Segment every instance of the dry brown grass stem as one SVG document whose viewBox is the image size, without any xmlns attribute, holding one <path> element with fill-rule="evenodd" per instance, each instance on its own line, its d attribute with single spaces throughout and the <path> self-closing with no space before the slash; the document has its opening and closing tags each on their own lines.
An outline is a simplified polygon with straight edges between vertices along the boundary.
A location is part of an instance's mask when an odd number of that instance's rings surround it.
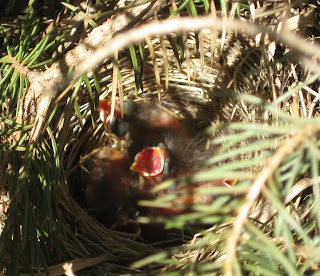
<svg viewBox="0 0 320 276">
<path fill-rule="evenodd" d="M 283 160 L 290 154 L 307 138 L 313 137 L 315 135 L 320 131 L 320 123 L 316 124 L 310 124 L 303 128 L 298 132 L 291 138 L 286 141 L 270 158 L 266 164 L 263 170 L 259 173 L 254 181 L 251 186 L 246 196 L 244 203 L 238 211 L 233 223 L 233 227 L 230 235 L 227 241 L 226 248 L 227 256 L 224 262 L 224 275 L 230 276 L 234 275 L 233 266 L 233 262 L 236 256 L 238 242 L 239 242 L 244 227 L 248 220 L 250 211 L 254 205 L 256 201 L 267 181 L 270 178 L 280 165 Z"/>
</svg>

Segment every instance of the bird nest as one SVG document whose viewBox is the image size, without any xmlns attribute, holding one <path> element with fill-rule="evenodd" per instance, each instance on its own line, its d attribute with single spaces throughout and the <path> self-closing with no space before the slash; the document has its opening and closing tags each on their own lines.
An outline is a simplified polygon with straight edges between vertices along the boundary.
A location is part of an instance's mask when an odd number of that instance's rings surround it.
<svg viewBox="0 0 320 276">
<path fill-rule="evenodd" d="M 190 139 L 201 148 L 196 150 L 188 148 L 195 155 L 191 157 L 186 144 L 185 157 L 200 160 L 199 155 L 204 152 L 203 143 L 209 152 L 214 152 L 210 143 L 213 135 L 208 135 L 204 138 L 198 135 L 207 128 L 218 124 L 232 121 L 236 118 L 244 121 L 249 119 L 241 112 L 232 112 L 236 104 L 235 96 L 216 96 L 216 90 L 224 91 L 229 80 L 227 73 L 222 70 L 222 65 L 216 60 L 219 56 L 217 48 L 215 53 L 210 54 L 210 32 L 203 34 L 203 49 L 206 55 L 203 65 L 199 58 L 199 52 L 196 48 L 196 37 L 194 33 L 185 34 L 185 44 L 189 52 L 189 57 L 187 61 L 181 63 L 181 68 L 177 68 L 177 62 L 168 39 L 163 38 L 165 48 L 161 48 L 161 43 L 158 37 L 150 40 L 153 48 L 158 68 L 157 73 L 151 59 L 149 47 L 145 46 L 144 72 L 142 74 L 141 87 L 137 92 L 135 79 L 131 61 L 124 54 L 119 56 L 118 63 L 121 83 L 118 89 L 123 91 L 124 99 L 132 98 L 137 102 L 150 102 L 161 107 L 191 129 L 194 136 Z M 81 113 L 87 116 L 81 116 L 83 126 L 79 126 L 79 118 L 74 115 L 71 119 L 69 136 L 78 137 L 74 139 L 67 139 L 66 152 L 71 154 L 66 156 L 66 178 L 71 194 L 64 194 L 70 199 L 63 199 L 63 205 L 67 204 L 63 213 L 72 211 L 70 215 L 76 214 L 77 220 L 76 226 L 72 220 L 73 227 L 77 227 L 77 239 L 70 240 L 74 256 L 79 257 L 90 255 L 101 255 L 107 252 L 112 256 L 110 260 L 99 264 L 99 270 L 119 273 L 121 265 L 123 262 L 122 273 L 135 272 L 125 266 L 149 254 L 157 252 L 161 247 L 167 247 L 174 244 L 182 244 L 192 239 L 192 234 L 187 231 L 185 233 L 169 230 L 164 236 L 161 225 L 148 231 L 156 231 L 151 241 L 143 235 L 139 237 L 134 233 L 114 231 L 105 227 L 101 218 L 96 219 L 94 211 L 86 210 L 87 205 L 84 201 L 86 185 L 81 177 L 91 172 L 96 173 L 90 162 L 94 162 L 93 157 L 98 155 L 105 147 L 118 149 L 124 152 L 128 151 L 125 141 L 121 140 L 105 131 L 103 124 L 99 118 L 99 108 L 92 115 L 88 101 L 87 94 L 84 90 L 79 99 Z M 99 70 L 97 74 L 102 92 L 100 98 L 111 98 L 113 63 Z M 239 63 L 247 44 L 245 40 L 230 35 L 230 39 L 235 41 L 234 49 L 226 49 L 222 56 L 229 55 L 234 62 L 229 68 L 234 68 L 235 64 Z M 212 65 L 213 54 L 218 55 Z M 255 56 L 255 65 L 260 61 Z M 92 116 L 96 121 L 96 125 L 92 123 Z M 161 80 L 157 87 L 156 79 Z M 74 242 L 80 243 L 76 247 Z M 216 134 L 221 136 L 224 132 Z M 204 154 L 207 158 L 211 155 Z M 166 76 L 165 67 L 168 71 Z M 176 39 L 175 34 L 172 39 Z M 195 161 L 190 161 L 197 165 Z M 80 218 L 83 214 L 84 218 Z"/>
<path fill-rule="evenodd" d="M 305 82 L 306 76 L 314 77 L 312 69 L 308 74 L 298 66 L 285 41 L 275 43 L 274 37 L 281 36 L 274 27 L 281 17 L 275 12 L 261 20 L 261 32 L 250 29 L 240 32 L 232 24 L 233 20 L 223 21 L 220 11 L 211 6 L 211 10 L 217 17 L 217 30 L 204 27 L 195 31 L 181 28 L 145 35 L 145 39 L 119 50 L 111 59 L 104 59 L 91 71 L 70 85 L 68 93 L 50 98 L 50 107 L 46 106 L 48 123 L 41 126 L 43 135 L 34 131 L 30 136 L 29 128 L 18 127 L 15 131 L 21 132 L 16 146 L 19 150 L 3 155 L 2 162 L 8 170 L 3 176 L 3 186 L 10 199 L 4 212 L 6 219 L 2 237 L 18 237 L 22 245 L 17 247 L 15 238 L 9 239 L 4 247 L 9 254 L 1 253 L 2 262 L 7 264 L 7 272 L 15 271 L 14 264 L 19 263 L 19 270 L 30 273 L 35 266 L 38 272 L 49 271 L 50 275 L 58 275 L 70 269 L 80 275 L 159 273 L 174 271 L 217 273 L 221 268 L 221 263 L 226 257 L 225 250 L 234 215 L 238 219 L 237 211 L 251 183 L 263 169 L 268 157 L 291 132 L 286 128 L 280 130 L 279 125 L 290 123 L 290 118 L 317 115 L 315 95 L 309 94 L 317 89 L 317 84 L 308 87 Z M 192 162 L 194 168 L 180 177 L 169 177 L 169 182 L 159 183 L 159 190 L 176 191 L 172 186 L 183 187 L 227 178 L 239 182 L 230 189 L 223 187 L 210 187 L 196 193 L 203 194 L 213 194 L 217 200 L 207 206 L 194 206 L 176 216 L 134 218 L 142 225 L 155 224 L 151 231 L 160 231 L 166 225 L 165 236 L 155 242 L 125 230 L 114 229 L 88 208 L 85 198 L 86 190 L 85 175 L 89 174 L 93 167 L 88 161 L 104 148 L 112 148 L 127 153 L 128 147 L 125 141 L 106 131 L 104 123 L 99 116 L 98 101 L 113 96 L 138 102 L 148 102 L 160 108 L 190 129 L 191 153 L 186 153 L 185 158 L 196 159 Z M 289 30 L 299 32 L 310 37 L 309 19 L 312 14 L 312 6 L 304 7 L 297 6 L 291 9 Z M 248 211 L 247 216 L 267 226 L 276 214 L 265 201 L 257 196 Z M 298 191 L 288 188 L 286 195 L 281 194 L 287 203 L 312 184 L 308 183 Z M 161 21 L 168 18 L 167 5 L 161 4 L 156 9 Z M 310 92 L 292 91 L 300 80 Z M 15 261 L 10 255 L 16 247 L 27 254 L 19 256 Z M 253 13 L 239 7 L 242 18 L 249 21 Z M 153 209 L 160 201 L 154 200 L 138 202 Z M 12 66 L 23 76 L 23 67 L 13 59 Z M 35 113 L 39 114 L 45 96 L 34 94 L 40 97 Z M 155 31 L 158 23 L 148 17 L 141 20 L 154 25 Z M 280 8 L 274 3 L 259 9 Z M 150 29 L 136 28 L 137 36 Z M 43 82 L 50 80 L 40 75 L 33 75 Z M 26 114 L 21 114 L 24 121 L 33 122 Z M 71 263 L 73 268 L 61 267 L 63 262 Z M 97 50 L 108 47 L 102 41 Z M 16 140 L 9 131 L 6 139 Z M 296 171 L 293 181 L 302 175 Z M 57 58 L 50 69 L 62 60 Z M 35 86 L 30 78 L 30 88 Z M 30 142 L 26 143 L 25 137 L 30 137 Z M 264 146 L 258 146 L 261 141 L 265 142 Z M 16 157 L 20 162 L 12 162 Z M 230 18 L 235 9 L 230 11 Z M 271 24 L 266 28 L 266 21 Z"/>
</svg>

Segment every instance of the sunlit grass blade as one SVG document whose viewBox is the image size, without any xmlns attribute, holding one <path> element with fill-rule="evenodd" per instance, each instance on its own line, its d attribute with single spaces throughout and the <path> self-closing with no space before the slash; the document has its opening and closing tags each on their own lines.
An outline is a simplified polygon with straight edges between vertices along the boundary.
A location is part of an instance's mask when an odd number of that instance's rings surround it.
<svg viewBox="0 0 320 276">
<path fill-rule="evenodd" d="M 154 49 L 151 41 L 150 38 L 146 38 L 146 43 L 147 41 L 148 48 L 150 52 L 151 58 L 153 62 L 154 73 L 156 82 L 158 98 L 159 102 L 161 102 L 161 81 L 159 69 L 157 62 L 157 61 Z"/>
<path fill-rule="evenodd" d="M 96 28 L 98 25 L 90 18 L 83 12 L 79 10 L 80 9 L 70 4 L 65 2 L 60 2 L 69 9 L 73 11 L 75 13 L 79 15 L 86 21 L 94 28 Z"/>
<path fill-rule="evenodd" d="M 91 117 L 93 126 L 95 126 L 96 123 L 94 113 L 95 115 L 95 100 L 92 89 L 89 79 L 87 75 L 84 75 L 83 77 L 85 86 L 88 93 L 89 99 L 89 104 L 91 112 Z"/>
<path fill-rule="evenodd" d="M 136 91 L 138 91 L 139 90 L 141 81 L 140 80 L 140 72 L 138 64 L 137 56 L 136 55 L 136 51 L 134 45 L 130 44 L 129 47 L 129 49 L 131 60 L 133 67 L 135 79 Z"/>
</svg>

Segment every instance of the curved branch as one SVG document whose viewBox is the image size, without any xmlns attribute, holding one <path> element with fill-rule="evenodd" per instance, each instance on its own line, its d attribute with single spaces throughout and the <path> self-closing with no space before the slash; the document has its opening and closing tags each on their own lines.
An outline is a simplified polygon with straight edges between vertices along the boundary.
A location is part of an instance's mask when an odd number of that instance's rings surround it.
<svg viewBox="0 0 320 276">
<path fill-rule="evenodd" d="M 56 81 L 51 85 L 46 84 L 42 91 L 46 91 L 44 100 L 48 102 L 52 101 L 67 83 L 78 78 L 86 72 L 93 70 L 107 59 L 113 56 L 113 54 L 133 43 L 137 43 L 143 41 L 148 37 L 188 31 L 199 31 L 203 29 L 220 30 L 227 29 L 233 31 L 241 31 L 246 34 L 253 37 L 259 36 L 273 40 L 279 40 L 288 45 L 299 54 L 311 61 L 312 57 L 319 57 L 320 47 L 307 42 L 302 38 L 286 30 L 282 29 L 267 28 L 260 25 L 231 18 L 222 18 L 207 16 L 195 18 L 189 17 L 170 19 L 159 22 L 155 22 L 147 24 L 134 28 L 122 33 L 118 33 L 106 43 L 99 44 L 95 43 L 95 50 L 86 55 L 81 51 L 84 56 L 76 65 L 71 76 L 64 74 L 64 79 L 58 83 Z M 37 113 L 35 125 L 31 137 L 31 141 L 36 141 L 38 138 L 46 117 L 45 110 Z M 153 12 L 166 3 L 166 0 L 156 1 L 153 8 Z M 100 32 L 110 26 L 110 22 L 106 22 L 100 27 L 93 30 L 95 32 Z M 92 40 L 95 36 L 92 34 L 82 43 L 87 43 Z M 319 72 L 320 71 L 319 64 L 311 68 Z M 83 44 L 77 47 L 83 48 Z M 297 27 L 300 23 L 297 25 L 289 25 Z M 309 65 L 305 62 L 305 66 Z"/>
<path fill-rule="evenodd" d="M 250 211 L 256 201 L 267 181 L 274 173 L 280 165 L 282 161 L 298 147 L 304 140 L 315 136 L 320 130 L 320 123 L 315 124 L 310 124 L 302 128 L 299 132 L 295 133 L 293 137 L 285 141 L 285 142 L 270 158 L 266 164 L 263 170 L 259 173 L 254 181 L 251 186 L 245 198 L 243 205 L 239 209 L 233 223 L 233 227 L 226 245 L 227 256 L 224 262 L 224 275 L 229 276 L 234 275 L 233 270 L 233 261 L 236 256 L 237 246 L 241 236 L 241 233 L 244 227 L 248 220 Z"/>
</svg>

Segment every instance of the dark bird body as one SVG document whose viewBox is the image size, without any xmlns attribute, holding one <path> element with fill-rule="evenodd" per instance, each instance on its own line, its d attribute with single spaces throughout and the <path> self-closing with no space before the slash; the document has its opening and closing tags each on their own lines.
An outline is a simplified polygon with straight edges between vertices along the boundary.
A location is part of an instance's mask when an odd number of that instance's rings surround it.
<svg viewBox="0 0 320 276">
<path fill-rule="evenodd" d="M 188 174 L 195 164 L 207 158 L 211 153 L 205 147 L 205 141 L 192 134 L 186 125 L 182 122 L 172 113 L 154 102 L 135 102 L 127 99 L 124 103 L 123 117 L 122 117 L 118 98 L 116 101 L 114 113 L 111 117 L 111 104 L 110 99 L 100 100 L 100 116 L 107 133 L 125 141 L 127 148 L 127 153 L 118 150 L 105 147 L 96 150 L 85 163 L 85 173 L 84 182 L 86 183 L 85 200 L 87 207 L 92 210 L 103 223 L 116 229 L 139 232 L 140 228 L 134 223 L 137 216 L 170 216 L 188 212 L 193 204 L 210 204 L 215 200 L 213 196 L 196 193 L 198 189 L 220 185 L 229 185 L 224 180 L 207 183 L 195 184 L 180 188 L 174 187 L 156 194 L 152 191 L 155 186 L 168 179 L 174 179 Z M 179 194 L 172 201 L 171 208 L 154 208 L 142 207 L 137 204 L 141 200 L 149 200 L 172 193 Z"/>
<path fill-rule="evenodd" d="M 151 146 L 157 146 L 159 143 L 170 144 L 173 149 L 184 144 L 185 145 L 190 138 L 188 130 L 175 115 L 157 103 L 151 102 L 135 102 L 131 100 L 124 101 L 123 118 L 121 115 L 119 101 L 120 100 L 116 99 L 114 115 L 111 117 L 111 106 L 110 99 L 100 101 L 100 116 L 107 132 L 118 137 L 119 138 L 127 141 L 129 154 L 133 156 L 145 148 Z"/>
<path fill-rule="evenodd" d="M 118 214 L 123 212 L 128 214 L 130 216 L 136 216 L 136 198 L 139 198 L 137 191 L 138 178 L 134 173 L 129 170 L 131 161 L 128 155 L 118 150 L 105 147 L 99 149 L 86 160 L 83 165 L 85 168 L 82 179 L 86 186 L 85 191 L 85 202 L 88 209 L 96 214 L 106 225 L 110 226 Z"/>
</svg>

